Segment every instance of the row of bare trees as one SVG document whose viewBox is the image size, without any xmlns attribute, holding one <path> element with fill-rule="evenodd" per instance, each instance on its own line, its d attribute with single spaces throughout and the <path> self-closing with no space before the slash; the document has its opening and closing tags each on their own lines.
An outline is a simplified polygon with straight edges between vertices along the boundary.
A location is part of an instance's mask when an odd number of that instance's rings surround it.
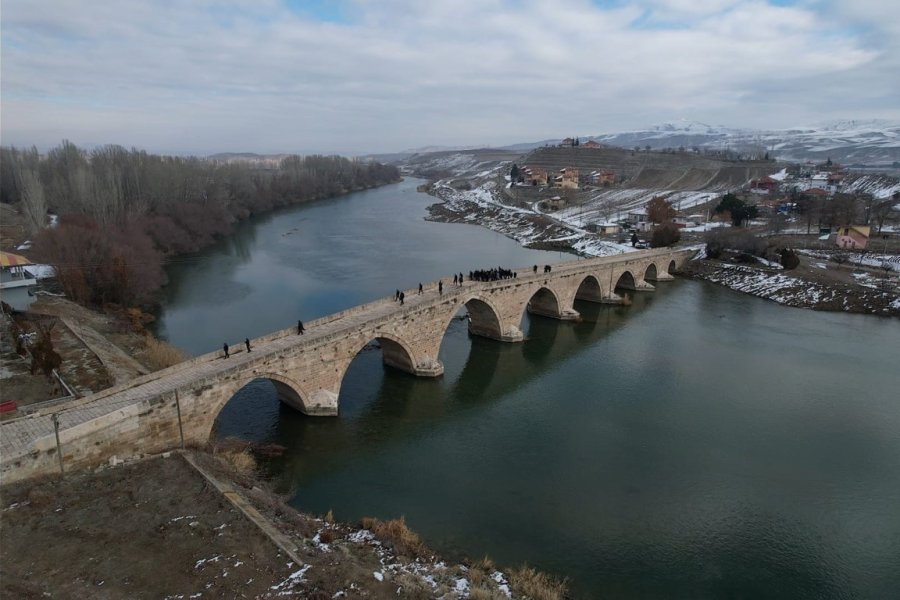
<svg viewBox="0 0 900 600">
<path fill-rule="evenodd" d="M 0 201 L 18 206 L 35 235 L 34 258 L 54 266 L 66 294 L 82 304 L 137 306 L 152 304 L 155 292 L 166 282 L 162 266 L 166 256 L 194 252 L 229 232 L 235 222 L 273 209 L 388 183 L 400 179 L 397 167 L 336 156 L 288 156 L 276 166 L 238 162 L 223 164 L 198 158 L 162 156 L 113 145 L 86 151 L 67 141 L 43 155 L 34 149 L 0 148 Z M 48 210 L 60 216 L 57 228 L 45 228 Z"/>
<path fill-rule="evenodd" d="M 875 199 L 871 194 L 849 194 L 839 193 L 828 199 L 794 190 L 789 198 L 795 209 L 802 216 L 809 234 L 816 227 L 824 226 L 829 227 L 861 224 L 872 226 L 880 233 L 893 208 L 900 200 L 900 194 L 895 194 L 890 198 Z"/>
</svg>

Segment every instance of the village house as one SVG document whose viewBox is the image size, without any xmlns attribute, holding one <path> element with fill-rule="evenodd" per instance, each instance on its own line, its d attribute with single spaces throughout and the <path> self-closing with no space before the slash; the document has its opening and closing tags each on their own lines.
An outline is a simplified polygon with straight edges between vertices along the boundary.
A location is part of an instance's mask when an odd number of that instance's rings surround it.
<svg viewBox="0 0 900 600">
<path fill-rule="evenodd" d="M 829 173 L 827 172 L 817 172 L 810 177 L 810 188 L 816 188 L 824 190 L 828 187 Z"/>
<path fill-rule="evenodd" d="M 844 226 L 837 229 L 836 245 L 841 248 L 848 249 L 866 249 L 870 235 L 870 227 L 866 226 Z"/>
<path fill-rule="evenodd" d="M 615 172 L 607 170 L 599 170 L 591 172 L 588 176 L 591 184 L 599 186 L 609 186 L 614 184 L 616 180 L 616 176 Z"/>
<path fill-rule="evenodd" d="M 560 145 L 562 147 L 573 147 L 574 145 L 575 140 L 572 138 L 568 137 L 564 139 L 563 139 Z"/>
<path fill-rule="evenodd" d="M 638 208 L 630 211 L 626 214 L 625 222 L 632 228 L 642 232 L 650 230 L 652 224 L 650 223 L 646 209 L 642 208 Z"/>
<path fill-rule="evenodd" d="M 539 186 L 548 186 L 548 174 L 545 169 L 538 167 L 527 166 L 521 171 L 526 185 Z"/>
<path fill-rule="evenodd" d="M 558 210 L 565 207 L 567 203 L 565 199 L 560 196 L 555 196 L 546 201 L 547 205 L 550 210 Z"/>
<path fill-rule="evenodd" d="M 586 227 L 588 231 L 601 234 L 617 234 L 621 231 L 621 227 L 618 223 L 604 222 L 597 222 L 593 223 L 589 223 Z"/>
<path fill-rule="evenodd" d="M 577 189 L 579 186 L 579 170 L 575 168 L 564 168 L 559 171 L 560 174 L 555 177 L 555 184 L 560 187 L 566 189 Z"/>
<path fill-rule="evenodd" d="M 766 177 L 751 180 L 750 184 L 750 188 L 753 193 L 760 194 L 769 194 L 779 189 L 780 182 L 770 177 L 766 176 Z"/>
<path fill-rule="evenodd" d="M 37 278 L 30 268 L 34 264 L 23 256 L 7 252 L 0 252 L 0 299 L 16 310 L 27 310 L 33 300 L 28 288 L 37 285 Z"/>
<path fill-rule="evenodd" d="M 593 140 L 588 140 L 588 141 L 582 144 L 580 144 L 580 147 L 586 148 L 593 149 L 601 148 L 603 146 L 597 142 Z"/>
</svg>

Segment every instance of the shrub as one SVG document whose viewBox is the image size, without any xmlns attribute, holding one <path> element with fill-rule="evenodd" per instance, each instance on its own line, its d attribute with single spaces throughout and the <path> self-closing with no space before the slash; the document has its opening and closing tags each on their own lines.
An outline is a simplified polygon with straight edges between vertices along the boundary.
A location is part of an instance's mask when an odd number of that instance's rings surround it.
<svg viewBox="0 0 900 600">
<path fill-rule="evenodd" d="M 650 247 L 654 248 L 671 246 L 680 240 L 681 233 L 679 228 L 673 223 L 666 223 L 655 228 L 654 229 L 651 236 Z"/>
<path fill-rule="evenodd" d="M 520 568 L 511 570 L 509 579 L 512 586 L 517 592 L 535 600 L 564 600 L 568 591 L 565 580 L 560 581 L 544 573 L 539 572 L 526 565 Z"/>
<path fill-rule="evenodd" d="M 789 270 L 797 268 L 800 263 L 800 259 L 794 251 L 789 249 L 783 249 L 779 251 L 781 264 L 784 269 Z"/>
<path fill-rule="evenodd" d="M 426 549 L 420 540 L 417 534 L 408 528 L 403 517 L 388 521 L 382 521 L 369 517 L 364 517 L 361 522 L 362 527 L 369 530 L 383 541 L 390 543 L 398 554 L 404 554 L 416 557 L 425 553 Z"/>
<path fill-rule="evenodd" d="M 184 361 L 186 357 L 180 349 L 149 335 L 146 339 L 147 347 L 147 351 L 145 357 L 145 361 L 148 367 L 154 371 L 160 370 Z"/>
</svg>

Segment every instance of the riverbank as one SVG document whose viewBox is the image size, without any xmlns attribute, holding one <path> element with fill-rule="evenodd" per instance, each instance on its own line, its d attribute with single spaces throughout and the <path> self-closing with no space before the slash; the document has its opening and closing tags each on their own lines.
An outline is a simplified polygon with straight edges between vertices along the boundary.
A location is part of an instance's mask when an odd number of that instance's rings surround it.
<svg viewBox="0 0 900 600">
<path fill-rule="evenodd" d="M 847 257 L 844 253 L 821 250 L 799 250 L 801 264 L 795 269 L 787 271 L 772 263 L 738 264 L 730 261 L 737 253 L 727 253 L 726 260 L 711 260 L 704 257 L 690 262 L 682 274 L 721 285 L 788 306 L 826 311 L 835 311 L 900 317 L 900 270 L 896 255 L 870 255 L 864 258 Z M 429 207 L 429 220 L 448 223 L 478 224 L 511 238 L 526 247 L 567 252 L 587 256 L 601 256 L 633 251 L 631 246 L 610 240 L 531 210 L 505 205 L 501 201 L 497 182 L 488 181 L 475 188 L 460 184 L 455 187 L 446 181 L 439 181 L 422 189 L 443 201 Z M 683 243 L 696 246 L 700 252 L 704 245 L 702 238 L 696 236 Z"/>
<path fill-rule="evenodd" d="M 316 516 L 296 512 L 254 475 L 254 461 L 245 450 L 221 450 L 212 455 L 197 451 L 175 452 L 87 472 L 18 483 L 2 487 L 3 559 L 0 563 L 0 596 L 22 598 L 148 597 L 163 598 L 240 597 L 357 598 L 517 598 L 553 599 L 565 596 L 565 585 L 528 568 L 500 571 L 488 560 L 455 564 L 447 562 L 423 545 L 401 520 L 388 522 L 366 519 L 356 525 L 337 523 L 328 515 Z"/>
<path fill-rule="evenodd" d="M 754 264 L 739 264 L 726 260 L 716 260 L 701 258 L 688 262 L 682 272 L 683 275 L 725 286 L 737 291 L 773 301 L 786 306 L 816 310 L 867 314 L 900 317 L 900 287 L 896 273 L 870 267 L 837 263 L 825 257 L 800 254 L 800 266 L 791 270 L 784 270 L 770 265 Z"/>
</svg>

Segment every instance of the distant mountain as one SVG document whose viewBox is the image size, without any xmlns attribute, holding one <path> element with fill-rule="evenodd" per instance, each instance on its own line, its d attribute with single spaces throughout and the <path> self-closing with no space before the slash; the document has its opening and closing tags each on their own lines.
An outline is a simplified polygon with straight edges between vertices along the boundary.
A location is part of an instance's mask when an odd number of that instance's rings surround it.
<svg viewBox="0 0 900 600">
<path fill-rule="evenodd" d="M 603 144 L 628 148 L 648 146 L 652 149 L 675 148 L 710 150 L 728 150 L 741 154 L 768 154 L 780 160 L 821 162 L 829 158 L 841 164 L 863 166 L 889 166 L 900 161 L 900 122 L 874 119 L 870 120 L 840 120 L 784 130 L 757 130 L 728 128 L 687 120 L 672 121 L 634 131 L 578 137 L 582 143 L 592 139 Z M 507 149 L 523 152 L 542 146 L 559 144 L 559 138 L 506 146 Z"/>
</svg>

